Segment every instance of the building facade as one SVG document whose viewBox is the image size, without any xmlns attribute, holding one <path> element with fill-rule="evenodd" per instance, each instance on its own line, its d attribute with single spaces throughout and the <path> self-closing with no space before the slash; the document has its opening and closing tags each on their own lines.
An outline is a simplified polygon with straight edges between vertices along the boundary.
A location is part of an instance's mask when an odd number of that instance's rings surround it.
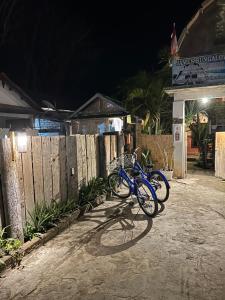
<svg viewBox="0 0 225 300">
<path fill-rule="evenodd" d="M 185 178 L 187 171 L 187 149 L 185 129 L 185 101 L 206 99 L 210 101 L 218 101 L 223 102 L 225 95 L 225 0 L 208 0 L 203 2 L 201 7 L 184 29 L 178 41 L 179 51 L 179 57 L 174 57 L 172 65 L 172 86 L 166 90 L 168 94 L 174 98 L 173 109 L 173 123 L 174 145 L 174 175 L 179 178 Z"/>
</svg>

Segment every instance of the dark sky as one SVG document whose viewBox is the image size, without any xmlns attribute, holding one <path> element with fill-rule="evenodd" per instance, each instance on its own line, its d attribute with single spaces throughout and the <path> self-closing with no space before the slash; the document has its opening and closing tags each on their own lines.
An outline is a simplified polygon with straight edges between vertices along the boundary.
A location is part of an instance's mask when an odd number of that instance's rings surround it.
<svg viewBox="0 0 225 300">
<path fill-rule="evenodd" d="M 152 71 L 157 68 L 157 54 L 160 48 L 170 45 L 170 37 L 173 22 L 176 21 L 177 36 L 203 2 L 199 0 L 172 0 L 168 1 L 164 0 L 148 1 L 148 6 L 141 1 L 131 2 L 127 5 L 110 1 L 104 1 L 105 5 L 94 0 L 91 4 L 85 3 L 78 5 L 78 1 L 37 0 L 0 0 L 0 59 L 1 71 L 5 72 L 8 76 L 34 97 L 39 102 L 44 99 L 56 102 L 57 106 L 74 109 L 85 101 L 96 92 L 101 92 L 111 96 L 115 94 L 116 87 L 125 79 L 141 70 Z"/>
</svg>

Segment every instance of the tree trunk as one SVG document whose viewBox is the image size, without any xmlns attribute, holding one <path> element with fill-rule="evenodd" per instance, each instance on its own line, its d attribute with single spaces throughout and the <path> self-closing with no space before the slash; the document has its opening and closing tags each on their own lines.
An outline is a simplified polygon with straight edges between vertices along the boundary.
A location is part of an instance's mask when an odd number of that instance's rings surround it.
<svg viewBox="0 0 225 300">
<path fill-rule="evenodd" d="M 6 211 L 6 219 L 7 225 L 10 225 L 9 229 L 11 237 L 20 239 L 22 241 L 24 240 L 23 231 L 22 219 L 21 206 L 21 196 L 19 186 L 19 179 L 17 173 L 16 164 L 13 160 L 13 155 L 12 151 L 11 143 L 10 139 L 4 139 L 0 141 L 0 165 L 2 177 L 2 185 L 4 206 Z"/>
</svg>

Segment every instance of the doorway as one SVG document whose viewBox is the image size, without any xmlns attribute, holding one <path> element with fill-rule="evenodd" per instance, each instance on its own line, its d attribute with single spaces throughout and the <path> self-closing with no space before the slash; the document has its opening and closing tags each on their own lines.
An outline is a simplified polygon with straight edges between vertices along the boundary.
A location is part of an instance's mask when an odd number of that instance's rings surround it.
<svg viewBox="0 0 225 300">
<path fill-rule="evenodd" d="M 186 149 L 187 153 L 186 158 L 187 173 L 194 174 L 215 175 L 223 162 L 222 161 L 222 154 L 223 145 L 221 143 L 222 137 L 215 139 L 218 133 L 225 131 L 225 103 L 224 98 L 216 98 L 212 99 L 204 98 L 200 100 L 185 101 L 185 121 L 186 143 Z M 218 150 L 221 152 L 216 154 L 216 142 Z M 215 162 L 217 157 L 217 165 Z"/>
</svg>

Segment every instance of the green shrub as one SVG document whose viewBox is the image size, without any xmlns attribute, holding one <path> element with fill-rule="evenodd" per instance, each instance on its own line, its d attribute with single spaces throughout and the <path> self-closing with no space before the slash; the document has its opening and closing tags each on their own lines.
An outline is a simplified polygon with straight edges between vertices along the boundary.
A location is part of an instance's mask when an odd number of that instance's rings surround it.
<svg viewBox="0 0 225 300">
<path fill-rule="evenodd" d="M 145 150 L 144 148 L 141 154 L 141 165 L 143 168 L 147 166 L 147 165 L 151 163 L 151 151 L 149 149 L 145 148 Z"/>
<path fill-rule="evenodd" d="M 29 212 L 30 220 L 26 224 L 24 230 L 24 234 L 25 240 L 31 240 L 34 236 L 38 236 L 38 234 L 46 232 L 49 228 L 53 227 L 58 220 L 62 217 L 69 213 L 73 212 L 75 210 L 79 207 L 89 203 L 90 205 L 96 198 L 98 196 L 105 194 L 107 191 L 107 184 L 105 179 L 99 177 L 97 178 L 93 178 L 89 183 L 82 186 L 79 192 L 78 204 L 74 199 L 70 199 L 66 201 L 52 201 L 50 205 L 48 205 L 44 202 L 40 203 L 36 203 L 33 211 Z"/>
<path fill-rule="evenodd" d="M 66 201 L 53 202 L 52 209 L 52 213 L 53 211 L 54 218 L 58 219 L 59 217 L 72 212 L 78 208 L 78 206 L 77 202 L 73 199 L 70 199 Z"/>
<path fill-rule="evenodd" d="M 66 214 L 70 213 L 75 210 L 76 210 L 78 206 L 77 205 L 74 199 L 65 201 L 60 201 L 58 202 L 54 201 L 49 205 L 48 205 L 44 202 L 40 203 L 36 203 L 33 211 L 29 213 L 30 219 L 26 224 L 25 228 L 24 229 L 24 234 L 25 240 L 31 240 L 33 237 L 45 232 L 50 228 L 54 226 L 57 221 Z"/>
<path fill-rule="evenodd" d="M 9 254 L 13 251 L 17 250 L 21 245 L 21 241 L 17 239 L 13 238 L 6 238 L 6 228 L 10 226 L 8 226 L 4 228 L 0 228 L 0 256 L 3 256 L 5 254 Z"/>
<path fill-rule="evenodd" d="M 50 224 L 52 224 L 53 216 L 54 216 L 51 210 L 50 206 L 49 206 L 44 202 L 40 203 L 36 203 L 35 206 L 34 210 L 31 212 L 29 212 L 30 220 L 28 223 L 29 226 L 34 228 L 35 232 L 41 232 L 39 233 L 45 232 L 50 226 L 51 228 Z"/>
<path fill-rule="evenodd" d="M 91 203 L 96 199 L 96 197 L 106 194 L 107 190 L 107 184 L 105 179 L 100 177 L 99 177 L 91 179 L 87 184 L 82 185 L 79 192 L 79 203 L 78 201 L 79 206 L 82 206 L 86 204 Z"/>
<path fill-rule="evenodd" d="M 35 236 L 39 236 L 38 232 L 37 232 L 32 224 L 28 222 L 27 221 L 24 229 L 24 238 L 25 242 L 30 240 L 34 238 Z"/>
</svg>

